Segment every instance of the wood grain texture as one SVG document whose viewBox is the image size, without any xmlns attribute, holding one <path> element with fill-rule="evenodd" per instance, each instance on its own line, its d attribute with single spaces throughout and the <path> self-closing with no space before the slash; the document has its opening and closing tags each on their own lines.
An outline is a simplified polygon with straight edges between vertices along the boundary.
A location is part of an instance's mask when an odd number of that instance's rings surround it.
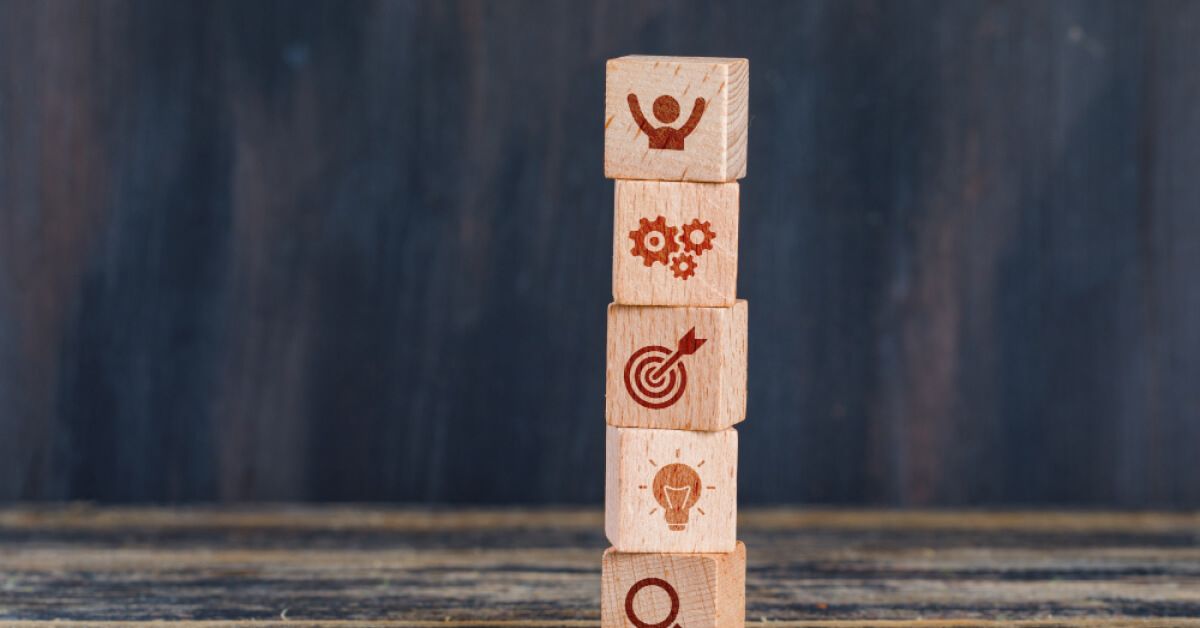
<svg viewBox="0 0 1200 628">
<path fill-rule="evenodd" d="M 718 554 L 639 554 L 621 553 L 609 548 L 604 554 L 602 564 L 601 605 L 601 628 L 629 628 L 635 619 L 644 626 L 684 626 L 700 628 L 743 628 L 745 619 L 745 583 L 747 555 L 745 545 L 737 542 L 735 551 Z M 640 586 L 649 579 L 651 583 Z"/>
<path fill-rule="evenodd" d="M 271 625 L 304 626 L 598 626 L 600 618 L 600 556 L 606 546 L 600 509 L 460 510 L 292 506 L 166 509 L 70 507 L 8 507 L 0 511 L 0 626 L 43 626 L 36 621 L 157 621 L 157 626 Z M 747 619 L 751 626 L 1037 626 L 1041 627 L 1130 626 L 1186 627 L 1200 625 L 1200 513 L 914 512 L 773 509 L 740 511 L 739 534 L 750 549 L 746 587 Z"/>
<path fill-rule="evenodd" d="M 748 304 L 740 299 L 731 307 L 647 307 L 610 304 L 608 314 L 605 418 L 610 426 L 712 431 L 719 431 L 743 421 L 746 414 Z"/>
<path fill-rule="evenodd" d="M 606 429 L 605 534 L 617 552 L 733 552 L 736 543 L 738 434 L 733 428 L 715 432 L 610 427 Z"/>
<path fill-rule="evenodd" d="M 616 180 L 615 185 L 615 207 L 613 253 L 613 299 L 617 304 L 660 306 L 731 306 L 736 301 L 739 206 L 739 188 L 737 183 L 717 184 Z"/>
<path fill-rule="evenodd" d="M 603 493 L 604 304 L 611 300 L 613 183 L 603 177 L 604 62 L 634 52 L 742 57 L 751 59 L 749 176 L 742 181 L 738 292 L 751 303 L 749 410 L 754 419 L 740 429 L 742 503 L 1021 504 L 1200 507 L 1195 445 L 1200 439 L 1200 182 L 1200 5 L 1183 0 L 995 3 L 983 0 L 757 2 L 753 5 L 673 0 L 597 2 L 438 0 L 338 3 L 308 1 L 0 0 L 0 498 L 129 500 L 300 499 L 599 503 Z"/>
<path fill-rule="evenodd" d="M 607 61 L 605 73 L 604 173 L 607 178 L 679 181 L 728 182 L 745 176 L 749 93 L 749 61 L 744 59 L 630 55 Z M 658 103 L 664 97 L 672 104 L 667 117 L 659 115 Z"/>
</svg>

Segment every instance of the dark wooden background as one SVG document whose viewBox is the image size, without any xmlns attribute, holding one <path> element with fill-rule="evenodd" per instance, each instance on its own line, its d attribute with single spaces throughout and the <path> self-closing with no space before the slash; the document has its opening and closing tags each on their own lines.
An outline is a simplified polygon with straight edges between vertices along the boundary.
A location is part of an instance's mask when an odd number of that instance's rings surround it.
<svg viewBox="0 0 1200 628">
<path fill-rule="evenodd" d="M 612 184 L 602 176 L 603 61 L 631 52 L 744 56 L 752 59 L 749 176 L 742 183 L 741 295 L 751 302 L 750 418 L 742 425 L 741 501 L 1200 507 L 1200 2 L 509 2 L 0 2 L 0 499 L 597 502 L 602 498 L 605 304 L 610 300 Z"/>
</svg>

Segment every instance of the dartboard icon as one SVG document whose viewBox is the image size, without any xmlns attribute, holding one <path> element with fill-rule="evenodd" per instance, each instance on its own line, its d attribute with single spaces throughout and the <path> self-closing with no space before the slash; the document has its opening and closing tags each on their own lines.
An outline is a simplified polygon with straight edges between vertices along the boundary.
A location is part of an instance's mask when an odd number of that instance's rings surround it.
<svg viewBox="0 0 1200 628">
<path fill-rule="evenodd" d="M 624 380 L 627 392 L 638 404 L 651 409 L 661 409 L 669 407 L 676 403 L 685 392 L 687 383 L 687 370 L 680 358 L 694 353 L 705 343 L 707 339 L 696 339 L 694 326 L 678 342 L 675 351 L 663 346 L 653 345 L 643 347 L 634 352 L 625 365 Z"/>
</svg>

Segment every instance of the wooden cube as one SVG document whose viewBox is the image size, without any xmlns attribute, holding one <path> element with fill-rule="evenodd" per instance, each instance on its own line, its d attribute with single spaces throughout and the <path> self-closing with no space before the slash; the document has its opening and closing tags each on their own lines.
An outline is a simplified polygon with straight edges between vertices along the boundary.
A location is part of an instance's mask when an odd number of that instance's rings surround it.
<svg viewBox="0 0 1200 628">
<path fill-rule="evenodd" d="M 615 426 L 710 431 L 722 430 L 743 420 L 746 406 L 747 340 L 747 302 L 739 299 L 729 308 L 693 307 L 642 307 L 610 304 L 608 314 L 606 388 L 606 423 Z"/>
<path fill-rule="evenodd" d="M 688 183 L 617 180 L 615 195 L 613 301 L 622 304 L 671 306 L 731 306 L 736 300 L 739 197 L 739 183 Z"/>
<path fill-rule="evenodd" d="M 605 149 L 605 176 L 609 178 L 688 181 L 729 182 L 745 176 L 748 103 L 749 63 L 744 59 L 683 57 L 627 56 L 608 61 L 606 75 Z"/>
<path fill-rule="evenodd" d="M 602 563 L 602 593 L 601 628 L 658 628 L 743 628 L 745 611 L 745 581 L 746 555 L 744 545 L 739 541 L 734 552 L 719 554 L 644 554 L 622 553 L 610 548 L 605 552 Z"/>
<path fill-rule="evenodd" d="M 732 552 L 736 544 L 738 434 L 734 428 L 713 432 L 609 427 L 606 432 L 605 533 L 614 548 L 623 552 Z"/>
</svg>

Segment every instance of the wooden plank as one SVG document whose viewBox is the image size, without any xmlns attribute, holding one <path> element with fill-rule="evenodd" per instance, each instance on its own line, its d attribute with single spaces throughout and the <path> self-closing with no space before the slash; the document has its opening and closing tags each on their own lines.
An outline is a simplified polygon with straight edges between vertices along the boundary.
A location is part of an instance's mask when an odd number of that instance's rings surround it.
<svg viewBox="0 0 1200 628">
<path fill-rule="evenodd" d="M 45 628 L 49 625 L 69 626 L 73 628 L 111 628 L 115 626 L 136 626 L 140 628 L 251 628 L 263 626 L 271 628 L 449 628 L 460 627 L 483 628 L 595 628 L 601 625 L 598 621 L 522 620 L 451 620 L 434 621 L 378 620 L 364 621 L 344 620 L 295 621 L 288 619 L 245 621 L 154 621 L 132 622 L 122 621 L 54 622 L 0 621 L 0 626 L 7 628 Z M 990 628 L 1188 628 L 1200 626 L 1200 620 L 1186 619 L 1164 620 L 1129 619 L 1111 620 L 1017 620 L 1009 621 L 965 620 L 926 620 L 904 621 L 885 620 L 859 621 L 818 620 L 806 621 L 747 621 L 746 625 L 754 626 L 759 625 L 775 628 Z"/>
<path fill-rule="evenodd" d="M 601 628 L 627 628 L 632 625 L 643 628 L 666 627 L 680 625 L 692 628 L 743 628 L 745 616 L 745 589 L 746 547 L 738 542 L 735 550 L 727 553 L 664 554 L 660 553 L 624 553 L 610 549 L 605 552 L 602 563 L 601 614 Z"/>
<path fill-rule="evenodd" d="M 746 410 L 748 305 L 741 299 L 730 308 L 608 306 L 606 389 L 606 421 L 612 426 L 687 430 L 720 431 L 744 420 Z"/>
<path fill-rule="evenodd" d="M 606 65 L 605 82 L 604 158 L 605 176 L 609 178 L 684 181 L 728 182 L 745 176 L 749 88 L 749 64 L 746 59 L 646 56 L 632 55 L 609 60 Z"/>
<path fill-rule="evenodd" d="M 65 505 L 0 505 L 0 529 L 9 532 L 95 532 L 142 528 L 165 532 L 219 529 L 314 531 L 345 530 L 353 532 L 387 531 L 402 532 L 513 530 L 527 525 L 572 531 L 594 529 L 603 524 L 603 512 L 593 508 L 533 508 L 525 509 L 409 506 L 288 504 L 248 506 L 180 506 L 169 508 L 149 506 L 98 506 L 84 502 Z M 758 530 L 828 528 L 901 532 L 908 530 L 1041 533 L 1127 535 L 1137 534 L 1190 535 L 1200 529 L 1200 512 L 996 510 L 902 510 L 839 508 L 757 508 L 739 512 L 739 526 Z"/>
<path fill-rule="evenodd" d="M 731 552 L 736 544 L 738 433 L 732 428 L 716 432 L 609 427 L 607 431 L 606 461 L 605 533 L 615 549 L 621 552 Z"/>
<path fill-rule="evenodd" d="M 340 625 L 597 626 L 600 618 L 600 555 L 606 546 L 600 510 L 448 510 L 338 507 L 135 509 L 9 507 L 0 510 L 0 622 L 67 621 L 274 622 L 284 625 Z M 1126 625 L 1193 626 L 1200 612 L 1200 517 L 1197 513 L 915 512 L 774 509 L 741 511 L 739 535 L 751 549 L 746 586 L 748 623 L 793 626 L 824 625 L 967 626 L 1024 625 L 1077 627 Z"/>
<path fill-rule="evenodd" d="M 613 299 L 617 304 L 662 306 L 732 306 L 736 299 L 739 196 L 738 183 L 712 184 L 617 180 L 615 184 L 615 207 L 613 257 Z"/>
</svg>

